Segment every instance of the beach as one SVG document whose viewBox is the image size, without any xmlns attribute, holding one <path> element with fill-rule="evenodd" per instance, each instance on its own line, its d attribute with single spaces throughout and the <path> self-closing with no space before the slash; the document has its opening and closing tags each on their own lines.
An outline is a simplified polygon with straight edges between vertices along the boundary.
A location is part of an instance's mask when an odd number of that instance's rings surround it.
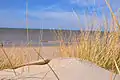
<svg viewBox="0 0 120 80">
<path fill-rule="evenodd" d="M 54 58 L 56 59 L 52 59 L 49 64 L 52 68 L 54 70 L 55 74 L 52 71 L 48 66 L 47 64 L 45 65 L 36 65 L 26 66 L 16 69 L 15 70 L 16 76 L 14 73 L 12 69 L 6 69 L 2 71 L 0 71 L 0 79 L 3 80 L 9 80 L 7 79 L 12 80 L 120 80 L 120 75 L 115 75 L 115 74 L 108 71 L 104 69 L 99 67 L 92 63 L 87 61 L 83 61 L 79 59 L 71 58 Z M 56 73 L 57 77 L 55 76 Z"/>
<path fill-rule="evenodd" d="M 28 58 L 29 61 L 33 61 L 41 59 L 39 56 L 39 53 L 43 58 L 47 59 L 51 59 L 55 58 L 60 57 L 59 51 L 59 47 L 57 46 L 44 46 L 42 47 L 5 47 L 3 48 L 7 54 L 9 58 L 10 57 L 13 56 L 15 59 L 15 57 L 19 59 L 19 58 L 26 62 Z M 2 57 L 3 56 L 7 59 L 2 50 L 1 48 L 0 51 L 0 56 Z"/>
</svg>

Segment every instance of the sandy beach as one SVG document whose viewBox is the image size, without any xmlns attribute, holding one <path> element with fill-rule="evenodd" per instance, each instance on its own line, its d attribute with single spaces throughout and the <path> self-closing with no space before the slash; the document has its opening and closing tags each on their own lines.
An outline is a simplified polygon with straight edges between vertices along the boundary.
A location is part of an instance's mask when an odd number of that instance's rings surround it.
<svg viewBox="0 0 120 80">
<path fill-rule="evenodd" d="M 59 51 L 59 47 L 55 46 L 46 46 L 44 47 L 5 47 L 3 48 L 9 57 L 9 55 L 12 55 L 16 57 L 23 57 L 23 58 L 27 57 L 31 60 L 30 61 L 38 60 L 36 59 L 40 58 L 38 55 L 39 52 L 42 57 L 43 55 L 43 58 L 51 59 L 55 58 L 60 57 Z M 1 48 L 0 51 L 0 56 L 5 56 Z"/>
<path fill-rule="evenodd" d="M 51 60 L 48 64 L 51 66 L 58 76 L 60 80 L 113 80 L 114 77 L 114 80 L 120 80 L 120 76 L 112 73 L 111 72 L 99 67 L 92 63 L 87 61 L 83 61 L 79 59 L 71 58 L 59 58 L 61 57 L 59 53 L 59 47 L 26 47 L 5 47 L 4 49 L 9 57 L 12 55 L 15 57 L 19 58 L 23 60 L 23 63 L 28 63 L 28 61 L 31 62 L 38 61 L 38 57 L 40 61 L 41 60 L 43 59 L 39 58 L 37 52 L 36 54 L 36 50 L 38 53 L 40 48 L 40 55 L 44 57 L 46 59 L 51 59 Z M 25 66 L 15 69 L 15 71 L 17 75 L 15 75 L 12 69 L 5 69 L 1 71 L 0 72 L 0 79 L 3 80 L 9 80 L 7 79 L 14 80 L 57 80 L 57 79 L 53 73 L 50 69 L 47 64 L 45 65 L 37 65 Z M 1 56 L 5 55 L 4 54 L 1 48 Z M 13 60 L 12 62 L 14 62 Z"/>
<path fill-rule="evenodd" d="M 94 64 L 87 61 L 81 61 L 80 59 L 70 58 L 58 58 L 51 60 L 49 64 L 53 69 L 59 78 L 59 80 L 120 80 L 120 75 L 116 75 L 104 69 L 99 67 Z M 49 65 L 34 65 L 30 66 L 26 66 L 16 69 L 15 68 L 16 76 L 15 76 L 13 71 L 12 69 L 8 69 L 1 71 L 0 72 L 0 79 L 3 80 L 9 80 L 7 79 L 12 80 L 58 80 L 48 66 Z"/>
</svg>

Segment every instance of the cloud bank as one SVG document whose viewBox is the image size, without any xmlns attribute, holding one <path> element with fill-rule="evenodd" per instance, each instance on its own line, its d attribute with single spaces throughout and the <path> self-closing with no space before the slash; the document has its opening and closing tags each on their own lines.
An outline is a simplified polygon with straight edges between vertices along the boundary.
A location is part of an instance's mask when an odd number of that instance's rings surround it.
<svg viewBox="0 0 120 80">
<path fill-rule="evenodd" d="M 29 12 L 29 17 L 28 15 L 29 23 L 29 28 L 43 28 L 48 29 L 52 28 L 59 29 L 57 28 L 68 29 L 78 29 L 83 28 L 83 29 L 89 26 L 91 26 L 90 22 L 95 20 L 93 19 L 96 18 L 96 22 L 103 23 L 103 14 L 110 19 L 110 14 L 108 9 L 104 1 L 105 0 L 59 0 L 57 1 L 53 0 L 46 2 L 44 1 L 46 0 L 37 0 L 33 2 L 34 1 L 29 0 L 29 8 L 28 6 Z M 24 3 L 24 8 L 15 8 L 15 6 L 18 6 L 11 3 L 9 3 L 15 5 L 12 7 L 7 6 L 9 7 L 1 8 L 5 6 L 0 6 L 0 27 L 4 27 L 21 28 L 26 28 L 25 19 L 25 3 L 21 1 L 21 4 Z M 120 0 L 110 0 L 110 4 L 111 4 L 114 11 L 118 10 L 120 6 L 119 5 Z M 73 8 L 77 14 L 80 17 L 78 18 L 73 11 Z M 96 17 L 92 15 L 95 11 L 97 15 Z M 87 17 L 86 15 L 87 13 Z M 19 4 L 18 5 L 19 7 Z"/>
</svg>

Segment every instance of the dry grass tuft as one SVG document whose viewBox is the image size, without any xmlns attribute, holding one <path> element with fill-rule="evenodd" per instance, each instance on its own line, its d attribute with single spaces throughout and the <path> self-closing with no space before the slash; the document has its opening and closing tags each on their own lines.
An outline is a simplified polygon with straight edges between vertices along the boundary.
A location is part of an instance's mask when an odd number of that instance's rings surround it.
<svg viewBox="0 0 120 80">
<path fill-rule="evenodd" d="M 72 45 L 66 45 L 66 43 L 65 42 L 61 42 L 60 51 L 61 55 L 64 57 L 75 57 L 85 60 L 90 61 L 104 68 L 113 72 L 118 73 L 120 74 L 120 37 L 119 39 L 120 34 L 119 34 L 120 32 L 119 27 L 120 27 L 117 19 L 110 6 L 108 2 L 106 0 L 106 3 L 108 7 L 109 8 L 112 15 L 112 19 L 110 24 L 111 24 L 109 27 L 107 19 L 106 17 L 104 21 L 102 24 L 98 22 L 98 23 L 91 22 L 92 26 L 92 27 L 97 24 L 99 26 L 94 26 L 99 28 L 95 31 L 92 30 L 88 31 L 84 31 L 80 30 L 80 32 L 79 37 L 73 39 L 73 42 L 77 42 L 75 43 L 70 44 Z M 104 27 L 104 31 L 102 31 L 102 27 L 101 25 L 105 26 Z M 77 16 L 77 12 L 76 14 L 74 10 L 74 12 Z M 97 17 L 93 14 L 95 18 Z M 69 44 L 69 42 L 67 43 Z"/>
</svg>

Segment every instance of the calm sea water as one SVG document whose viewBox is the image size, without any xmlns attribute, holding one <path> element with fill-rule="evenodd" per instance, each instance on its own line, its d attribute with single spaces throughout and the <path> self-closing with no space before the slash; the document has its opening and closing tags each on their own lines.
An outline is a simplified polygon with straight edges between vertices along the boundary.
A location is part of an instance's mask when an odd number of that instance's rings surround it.
<svg viewBox="0 0 120 80">
<path fill-rule="evenodd" d="M 24 29 L 0 29 L 0 43 L 1 41 L 4 45 L 5 46 L 26 46 L 27 44 L 27 39 L 26 30 Z M 29 29 L 29 39 L 31 42 L 31 46 L 40 46 L 39 44 L 40 40 L 47 41 L 57 41 L 60 39 L 56 39 L 60 36 L 56 35 L 56 34 L 60 32 L 58 30 L 54 31 L 56 30 L 35 30 L 31 29 L 30 31 Z M 73 31 L 65 30 L 67 31 L 62 31 L 62 35 L 61 36 L 66 39 L 69 39 L 70 35 L 71 37 L 77 35 L 75 34 L 80 32 L 76 31 Z M 42 42 L 42 46 L 58 46 L 61 44 L 58 42 Z"/>
<path fill-rule="evenodd" d="M 3 44 L 5 48 L 6 47 L 17 46 L 36 46 L 34 47 L 43 46 L 59 46 L 61 44 L 57 42 L 52 43 L 42 42 L 43 43 L 38 44 L 40 43 L 34 43 L 26 44 L 28 43 L 21 44 L 17 43 L 19 44 L 11 44 L 13 43 L 9 44 Z"/>
</svg>

